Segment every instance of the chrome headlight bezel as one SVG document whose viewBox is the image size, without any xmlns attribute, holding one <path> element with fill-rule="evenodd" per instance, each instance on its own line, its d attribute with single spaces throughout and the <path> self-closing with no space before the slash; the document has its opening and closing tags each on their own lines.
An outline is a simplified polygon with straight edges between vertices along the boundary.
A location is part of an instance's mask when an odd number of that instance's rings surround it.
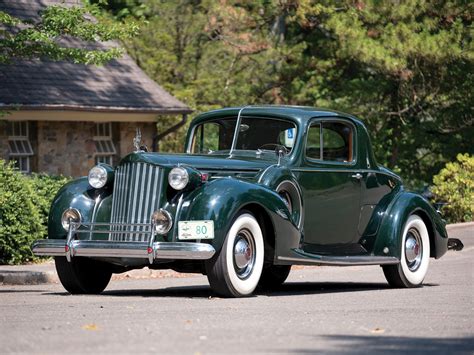
<svg viewBox="0 0 474 355">
<path fill-rule="evenodd" d="M 103 166 L 99 165 L 97 165 L 90 169 L 90 170 L 88 174 L 88 181 L 90 185 L 94 188 L 99 189 L 105 186 L 107 182 L 108 178 L 108 173 L 107 169 Z"/>
<path fill-rule="evenodd" d="M 81 223 L 82 221 L 82 216 L 79 210 L 75 208 L 67 208 L 63 213 L 61 217 L 61 224 L 64 230 L 68 231 L 69 230 L 70 222 L 71 221 L 75 223 Z"/>
<path fill-rule="evenodd" d="M 173 225 L 173 220 L 171 214 L 167 211 L 161 208 L 153 213 L 151 217 L 154 228 L 156 233 L 162 235 L 167 234 L 171 229 Z"/>
<path fill-rule="evenodd" d="M 178 166 L 171 169 L 171 170 L 168 175 L 168 181 L 170 186 L 174 189 L 180 191 L 178 190 L 183 190 L 188 184 L 190 180 L 189 174 L 186 168 Z"/>
</svg>

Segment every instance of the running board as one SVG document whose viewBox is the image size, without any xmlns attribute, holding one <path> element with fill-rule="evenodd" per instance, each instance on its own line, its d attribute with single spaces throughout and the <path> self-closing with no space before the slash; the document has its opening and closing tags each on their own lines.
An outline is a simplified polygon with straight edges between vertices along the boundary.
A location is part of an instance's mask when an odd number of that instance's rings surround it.
<svg viewBox="0 0 474 355">
<path fill-rule="evenodd" d="M 381 265 L 398 264 L 400 259 L 390 256 L 359 256 L 361 255 L 353 256 L 332 256 L 313 254 L 306 252 L 301 249 L 292 249 L 293 256 L 281 256 L 277 257 L 278 260 L 284 262 L 291 262 L 292 264 L 321 265 L 347 266 L 358 265 Z"/>
</svg>

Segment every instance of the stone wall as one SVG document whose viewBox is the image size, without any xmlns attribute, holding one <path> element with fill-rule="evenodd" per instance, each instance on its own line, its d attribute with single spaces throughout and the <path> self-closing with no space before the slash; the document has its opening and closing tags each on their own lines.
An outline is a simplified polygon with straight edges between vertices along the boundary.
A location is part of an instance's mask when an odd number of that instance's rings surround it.
<svg viewBox="0 0 474 355">
<path fill-rule="evenodd" d="M 38 172 L 46 172 L 50 174 L 57 175 L 61 174 L 75 177 L 87 175 L 88 170 L 95 164 L 94 158 L 95 146 L 93 139 L 95 123 L 91 122 L 69 122 L 39 121 L 37 128 L 38 139 L 37 150 L 35 154 L 37 161 Z"/>
<path fill-rule="evenodd" d="M 77 177 L 87 175 L 88 171 L 95 163 L 95 144 L 93 138 L 95 134 L 95 122 L 90 122 L 36 121 L 38 122 L 30 122 L 30 126 L 35 128 L 30 130 L 30 138 L 35 154 L 32 158 L 32 170 L 38 172 L 45 172 L 49 174 Z M 114 160 L 115 165 L 124 156 L 134 151 L 133 140 L 136 134 L 136 127 L 140 128 L 142 136 L 142 143 L 151 150 L 153 137 L 156 133 L 156 124 L 152 122 L 144 123 L 113 122 L 113 139 L 117 152 L 117 156 Z M 0 122 L 0 158 L 8 159 L 9 150 L 5 123 Z"/>
</svg>

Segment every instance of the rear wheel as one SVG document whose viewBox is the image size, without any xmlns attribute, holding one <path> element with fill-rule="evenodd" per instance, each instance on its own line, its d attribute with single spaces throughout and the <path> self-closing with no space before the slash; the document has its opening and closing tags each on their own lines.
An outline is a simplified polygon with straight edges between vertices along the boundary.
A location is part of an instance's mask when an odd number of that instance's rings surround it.
<svg viewBox="0 0 474 355">
<path fill-rule="evenodd" d="M 111 278 L 112 273 L 104 263 L 91 259 L 79 257 L 75 257 L 69 263 L 65 257 L 55 257 L 55 262 L 57 273 L 62 284 L 65 289 L 72 294 L 99 294 L 106 288 Z"/>
<path fill-rule="evenodd" d="M 383 266 L 383 270 L 388 283 L 393 287 L 404 288 L 408 288 L 421 286 L 428 270 L 430 254 L 430 243 L 428 231 L 425 224 L 421 218 L 416 215 L 412 215 L 408 219 L 404 227 L 403 236 L 401 246 L 401 259 L 399 264 Z"/>
<path fill-rule="evenodd" d="M 262 273 L 264 257 L 264 243 L 261 229 L 256 219 L 251 213 L 244 211 L 236 218 L 228 232 L 223 246 L 217 256 L 206 262 L 206 271 L 211 288 L 217 293 L 225 297 L 239 297 L 251 295 L 257 286 Z"/>
</svg>

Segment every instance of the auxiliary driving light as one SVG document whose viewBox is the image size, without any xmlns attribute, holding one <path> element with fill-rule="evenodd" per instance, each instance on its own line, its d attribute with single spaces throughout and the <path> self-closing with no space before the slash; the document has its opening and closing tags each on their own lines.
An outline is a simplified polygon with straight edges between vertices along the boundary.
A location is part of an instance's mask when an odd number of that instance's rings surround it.
<svg viewBox="0 0 474 355">
<path fill-rule="evenodd" d="M 154 212 L 151 218 L 154 225 L 155 231 L 158 234 L 164 234 L 168 233 L 172 226 L 173 222 L 170 213 L 163 209 L 159 209 L 159 210 Z"/>
<path fill-rule="evenodd" d="M 69 230 L 70 221 L 74 223 L 80 223 L 82 219 L 80 213 L 77 209 L 73 208 L 67 208 L 63 213 L 61 219 L 61 223 L 63 228 L 67 231 Z"/>
</svg>

